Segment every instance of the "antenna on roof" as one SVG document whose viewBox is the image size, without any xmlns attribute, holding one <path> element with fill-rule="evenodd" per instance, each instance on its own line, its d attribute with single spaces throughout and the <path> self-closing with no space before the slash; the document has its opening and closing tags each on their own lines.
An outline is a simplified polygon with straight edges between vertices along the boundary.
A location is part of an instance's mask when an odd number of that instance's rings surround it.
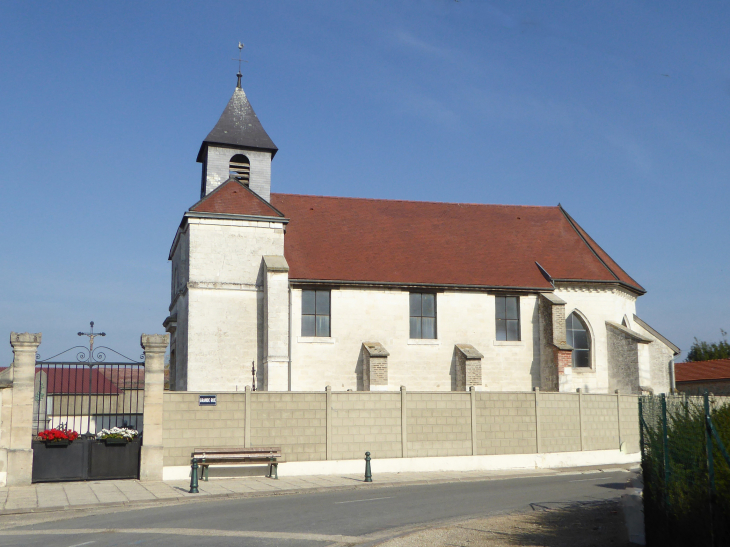
<svg viewBox="0 0 730 547">
<path fill-rule="evenodd" d="M 237 75 L 238 80 L 237 83 L 237 88 L 241 88 L 241 80 L 242 76 L 241 69 L 241 63 L 244 62 L 249 62 L 246 60 L 242 60 L 241 58 L 242 50 L 245 46 L 242 42 L 238 42 L 239 55 L 237 59 L 233 58 L 232 60 L 237 60 L 238 62 L 239 67 Z"/>
</svg>

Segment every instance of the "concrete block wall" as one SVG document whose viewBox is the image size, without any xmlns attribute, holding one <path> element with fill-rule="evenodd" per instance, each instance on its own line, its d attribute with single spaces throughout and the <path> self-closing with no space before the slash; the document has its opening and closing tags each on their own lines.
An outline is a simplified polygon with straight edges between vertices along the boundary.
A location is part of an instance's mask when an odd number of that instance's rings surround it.
<svg viewBox="0 0 730 547">
<path fill-rule="evenodd" d="M 198 406 L 198 395 L 213 393 L 169 392 L 164 393 L 163 424 L 163 454 L 165 466 L 188 466 L 194 448 L 281 446 L 286 461 L 308 461 L 362 459 L 366 450 L 376 458 L 420 457 L 548 453 L 619 448 L 618 403 L 621 403 L 621 438 L 628 453 L 639 450 L 638 397 L 629 395 L 613 395 L 518 392 L 319 392 L 253 392 L 217 393 L 217 406 Z"/>
<path fill-rule="evenodd" d="M 394 458 L 402 456 L 401 422 L 401 393 L 354 392 L 332 393 L 332 460 L 363 458 L 365 451 L 370 451 L 373 458 Z"/>
<path fill-rule="evenodd" d="M 252 447 L 281 447 L 287 461 L 314 461 L 326 459 L 326 393 L 293 393 L 255 392 L 250 394 L 251 400 L 250 434 Z"/>
<path fill-rule="evenodd" d="M 535 399 L 534 393 L 497 393 L 481 392 L 476 394 L 476 412 L 477 454 L 482 455 L 507 454 L 528 454 L 537 452 L 536 441 Z"/>
<path fill-rule="evenodd" d="M 621 441 L 625 443 L 625 452 L 632 453 L 640 451 L 640 434 L 638 425 L 639 421 L 637 397 L 633 396 L 620 395 L 620 410 L 621 418 L 620 423 L 621 437 Z"/>
<path fill-rule="evenodd" d="M 163 404 L 163 457 L 165 466 L 190 465 L 192 451 L 196 448 L 209 448 L 244 447 L 245 402 L 243 393 L 217 394 L 217 406 L 199 406 L 199 394 L 187 392 L 165 392 Z"/>
<path fill-rule="evenodd" d="M 538 411 L 541 433 L 540 452 L 564 452 L 581 450 L 581 430 L 579 406 L 579 398 L 577 394 L 552 393 L 539 393 Z"/>
<path fill-rule="evenodd" d="M 408 393 L 407 406 L 407 451 L 409 457 L 459 456 L 472 454 L 471 433 L 471 410 L 469 393 L 417 393 Z"/>
<path fill-rule="evenodd" d="M 618 399 L 616 395 L 594 395 L 590 397 L 583 396 L 582 416 L 583 420 L 583 450 L 599 450 L 615 448 L 619 445 Z"/>
</svg>

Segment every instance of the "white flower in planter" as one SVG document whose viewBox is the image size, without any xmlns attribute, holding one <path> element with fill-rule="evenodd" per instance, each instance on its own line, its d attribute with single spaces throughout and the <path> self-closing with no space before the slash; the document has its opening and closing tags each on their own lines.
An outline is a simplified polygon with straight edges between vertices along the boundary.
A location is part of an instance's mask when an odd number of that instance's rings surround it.
<svg viewBox="0 0 730 547">
<path fill-rule="evenodd" d="M 95 435 L 97 439 L 117 438 L 129 440 L 133 440 L 140 433 L 136 430 L 127 428 L 114 427 L 110 429 L 103 429 Z"/>
</svg>

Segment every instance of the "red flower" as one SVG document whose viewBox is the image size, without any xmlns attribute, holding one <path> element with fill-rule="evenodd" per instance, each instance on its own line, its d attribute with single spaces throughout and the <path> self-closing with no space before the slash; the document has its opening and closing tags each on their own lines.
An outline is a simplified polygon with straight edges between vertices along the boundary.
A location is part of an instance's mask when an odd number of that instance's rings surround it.
<svg viewBox="0 0 730 547">
<path fill-rule="evenodd" d="M 77 439 L 79 435 L 77 432 L 58 429 L 54 428 L 54 429 L 45 430 L 38 433 L 38 438 L 43 441 L 51 441 L 64 440 L 73 441 Z"/>
</svg>

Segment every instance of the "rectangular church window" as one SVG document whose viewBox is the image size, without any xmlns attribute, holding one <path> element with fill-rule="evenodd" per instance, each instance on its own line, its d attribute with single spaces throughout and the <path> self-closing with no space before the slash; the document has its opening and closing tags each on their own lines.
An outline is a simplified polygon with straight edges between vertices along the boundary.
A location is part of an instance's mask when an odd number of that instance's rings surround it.
<svg viewBox="0 0 730 547">
<path fill-rule="evenodd" d="M 431 293 L 410 293 L 410 339 L 436 339 L 436 295 Z"/>
<path fill-rule="evenodd" d="M 496 339 L 499 341 L 520 341 L 520 329 L 519 297 L 513 296 L 495 296 L 496 304 Z"/>
<path fill-rule="evenodd" d="M 330 337 L 330 290 L 302 290 L 302 336 L 307 337 Z"/>
</svg>

